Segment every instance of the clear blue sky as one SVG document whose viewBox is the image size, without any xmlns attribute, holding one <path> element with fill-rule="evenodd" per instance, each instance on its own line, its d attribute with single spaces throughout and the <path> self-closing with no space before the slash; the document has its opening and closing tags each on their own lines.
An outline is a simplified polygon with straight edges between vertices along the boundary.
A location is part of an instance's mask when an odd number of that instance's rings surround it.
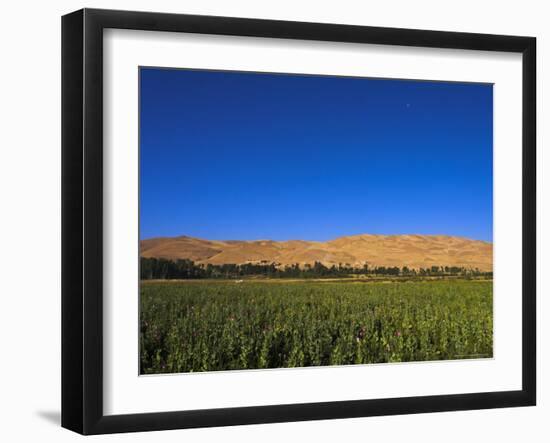
<svg viewBox="0 0 550 443">
<path fill-rule="evenodd" d="M 209 239 L 288 239 L 325 240 L 362 233 L 385 234 L 447 234 L 492 241 L 492 128 L 493 98 L 492 85 L 419 81 L 140 68 L 140 238 L 185 235 Z"/>
</svg>

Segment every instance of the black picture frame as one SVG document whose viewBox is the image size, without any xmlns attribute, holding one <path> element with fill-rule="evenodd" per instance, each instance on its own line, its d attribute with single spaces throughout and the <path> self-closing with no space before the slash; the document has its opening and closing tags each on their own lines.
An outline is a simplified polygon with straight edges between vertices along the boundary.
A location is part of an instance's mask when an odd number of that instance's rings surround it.
<svg viewBox="0 0 550 443">
<path fill-rule="evenodd" d="M 62 21 L 62 426 L 82 434 L 95 434 L 311 420 L 524 406 L 536 405 L 536 85 L 536 38 L 525 37 L 371 27 L 190 15 L 84 9 L 63 16 Z M 102 275 L 103 257 L 102 141 L 103 135 L 103 30 L 108 28 L 310 40 L 509 52 L 522 54 L 523 73 L 522 122 L 523 177 L 522 324 L 522 389 L 515 391 L 467 393 L 463 394 L 278 405 L 122 415 L 103 415 Z"/>
</svg>

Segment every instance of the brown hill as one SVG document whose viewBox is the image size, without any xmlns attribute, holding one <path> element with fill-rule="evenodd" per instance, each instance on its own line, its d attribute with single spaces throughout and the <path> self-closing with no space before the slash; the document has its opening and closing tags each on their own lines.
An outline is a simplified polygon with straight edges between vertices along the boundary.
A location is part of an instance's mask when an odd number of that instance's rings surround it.
<svg viewBox="0 0 550 443">
<path fill-rule="evenodd" d="M 361 266 L 367 263 L 371 266 L 406 266 L 413 268 L 436 266 L 456 266 L 468 268 L 478 268 L 483 271 L 492 271 L 493 247 L 492 243 L 459 237 L 440 235 L 371 235 L 365 234 L 338 238 L 325 242 L 295 240 L 285 241 L 260 240 L 254 241 L 212 241 L 184 236 L 147 239 L 140 242 L 140 253 L 142 257 L 150 257 L 172 259 L 190 259 L 197 263 L 223 264 L 228 263 L 238 264 L 247 263 L 276 263 L 282 265 L 298 263 L 302 265 L 318 261 L 327 266 L 342 264 Z"/>
</svg>

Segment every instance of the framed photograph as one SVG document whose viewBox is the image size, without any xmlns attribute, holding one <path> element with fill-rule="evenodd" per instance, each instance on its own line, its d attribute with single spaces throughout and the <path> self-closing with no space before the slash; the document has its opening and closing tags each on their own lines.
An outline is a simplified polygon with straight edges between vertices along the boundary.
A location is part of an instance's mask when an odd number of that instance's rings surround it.
<svg viewBox="0 0 550 443">
<path fill-rule="evenodd" d="M 93 434 L 536 405 L 536 278 L 535 38 L 236 18 L 84 9 L 62 17 L 62 426 L 83 434 Z"/>
</svg>

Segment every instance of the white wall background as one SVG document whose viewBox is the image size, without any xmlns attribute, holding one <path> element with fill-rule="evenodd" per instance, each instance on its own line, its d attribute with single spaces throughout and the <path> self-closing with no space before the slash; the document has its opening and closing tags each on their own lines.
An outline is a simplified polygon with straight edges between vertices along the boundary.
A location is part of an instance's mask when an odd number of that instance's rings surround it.
<svg viewBox="0 0 550 443">
<path fill-rule="evenodd" d="M 463 1 L 450 3 L 429 0 L 374 2 L 343 0 L 335 2 L 284 0 L 262 2 L 250 0 L 191 0 L 178 2 L 142 0 L 82 1 L 53 0 L 49 2 L 14 1 L 3 4 L 0 45 L 0 252 L 1 285 L 0 297 L 0 439 L 8 442 L 31 441 L 76 441 L 85 438 L 59 427 L 60 403 L 60 16 L 82 7 L 128 9 L 383 26 L 537 36 L 538 43 L 539 226 L 543 225 L 548 216 L 550 190 L 542 174 L 550 172 L 549 156 L 543 154 L 544 137 L 550 124 L 550 94 L 543 83 L 545 76 L 550 79 L 550 12 L 543 1 Z M 550 282 L 548 278 L 539 278 L 539 386 L 537 407 L 493 410 L 263 425 L 94 437 L 94 441 L 168 442 L 175 441 L 273 442 L 308 440 L 322 442 L 343 439 L 380 441 L 433 442 L 491 441 L 508 442 L 522 441 L 545 442 L 550 440 L 550 384 L 547 380 L 550 369 L 550 324 L 544 320 L 550 304 L 545 298 Z M 548 267 L 549 235 L 539 234 L 539 276 Z"/>
</svg>

